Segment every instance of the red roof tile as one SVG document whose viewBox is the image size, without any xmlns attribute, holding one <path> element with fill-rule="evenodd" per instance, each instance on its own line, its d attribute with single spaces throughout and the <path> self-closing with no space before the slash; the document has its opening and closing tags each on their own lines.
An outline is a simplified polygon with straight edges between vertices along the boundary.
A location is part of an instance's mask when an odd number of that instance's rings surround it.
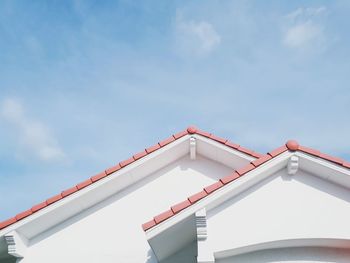
<svg viewBox="0 0 350 263">
<path fill-rule="evenodd" d="M 159 149 L 160 148 L 162 147 L 158 144 L 155 145 L 150 147 L 146 149 L 146 152 L 149 154 Z"/>
<path fill-rule="evenodd" d="M 318 156 L 320 155 L 320 151 L 313 149 L 303 146 L 299 146 L 299 150 L 306 153 L 310 154 L 314 156 Z"/>
<path fill-rule="evenodd" d="M 241 176 L 235 171 L 236 172 L 234 172 L 230 175 L 224 177 L 219 180 L 224 184 L 226 184 L 232 182 L 234 180 L 235 180 Z"/>
<path fill-rule="evenodd" d="M 93 183 L 91 179 L 92 178 L 90 178 L 86 180 L 78 184 L 77 183 L 77 188 L 80 190 L 84 188 Z"/>
<path fill-rule="evenodd" d="M 152 227 L 156 225 L 156 221 L 155 223 L 154 219 L 153 219 L 148 222 L 143 224 L 142 227 L 144 231 L 145 231 Z"/>
<path fill-rule="evenodd" d="M 32 212 L 34 213 L 38 211 L 47 206 L 46 200 L 45 202 L 39 203 L 41 204 L 34 205 L 31 209 Z"/>
<path fill-rule="evenodd" d="M 224 144 L 229 140 L 225 139 L 224 139 L 220 137 L 216 136 L 212 134 L 211 134 L 209 138 L 213 139 L 214 140 L 223 144 Z"/>
<path fill-rule="evenodd" d="M 238 144 L 236 144 L 229 141 L 226 141 L 225 144 L 226 145 L 234 149 L 237 149 L 241 146 Z"/>
<path fill-rule="evenodd" d="M 62 195 L 61 194 L 57 194 L 59 195 L 56 195 L 46 200 L 47 205 L 49 205 L 56 202 L 61 199 L 62 199 Z"/>
<path fill-rule="evenodd" d="M 119 170 L 120 168 L 121 170 L 121 167 L 119 163 L 118 164 L 105 170 L 105 172 L 108 176 L 109 175 Z M 135 159 L 135 156 L 134 157 Z"/>
<path fill-rule="evenodd" d="M 16 219 L 15 217 L 8 219 L 2 222 L 0 222 L 0 229 L 2 229 L 18 221 Z"/>
<path fill-rule="evenodd" d="M 171 207 L 171 209 L 173 212 L 175 214 L 186 208 L 191 205 L 191 202 L 189 200 L 185 200 L 185 201 L 179 203 Z"/>
<path fill-rule="evenodd" d="M 340 159 L 342 158 L 335 157 L 322 153 L 320 153 L 319 157 L 332 162 L 342 165 L 344 161 L 345 160 Z"/>
<path fill-rule="evenodd" d="M 208 186 L 204 188 L 204 191 L 208 194 L 209 194 L 215 191 L 224 185 L 223 184 L 220 180 L 217 182 L 213 183 L 213 184 Z"/>
<path fill-rule="evenodd" d="M 22 219 L 32 214 L 33 213 L 31 209 L 27 210 L 23 212 L 16 215 L 15 217 L 17 221 Z"/>
<path fill-rule="evenodd" d="M 255 167 L 254 165 L 250 164 L 247 165 L 235 171 L 241 176 L 254 169 Z"/>
<path fill-rule="evenodd" d="M 175 139 L 173 136 L 170 137 L 160 142 L 159 143 L 160 146 L 162 147 L 176 140 Z"/>
<path fill-rule="evenodd" d="M 93 183 L 107 176 L 107 175 L 106 171 L 103 171 L 96 175 L 91 177 L 91 179 Z"/>
<path fill-rule="evenodd" d="M 287 151 L 287 147 L 284 145 L 268 153 L 271 157 L 275 157 L 280 154 L 286 151 Z"/>
<path fill-rule="evenodd" d="M 154 222 L 155 220 L 156 224 L 158 224 L 163 221 L 174 215 L 173 211 L 172 210 L 168 210 L 154 217 Z"/>
<path fill-rule="evenodd" d="M 208 195 L 207 194 L 204 190 L 202 191 L 201 191 L 189 197 L 188 198 L 188 199 L 191 203 L 192 204 L 198 201 Z"/>
<path fill-rule="evenodd" d="M 272 158 L 270 155 L 267 154 L 260 157 L 260 158 L 253 161 L 250 163 L 254 166 L 257 167 L 259 166 L 268 160 Z"/>
<path fill-rule="evenodd" d="M 135 161 L 133 157 L 130 158 L 119 163 L 120 167 L 122 167 L 122 168 L 130 164 Z"/>
<path fill-rule="evenodd" d="M 211 135 L 212 134 L 198 129 L 196 130 L 196 134 L 203 135 L 201 136 L 208 137 L 208 139 Z"/>
<path fill-rule="evenodd" d="M 137 160 L 147 155 L 147 153 L 144 149 L 144 151 L 138 153 L 133 156 L 134 159 Z"/>
<path fill-rule="evenodd" d="M 77 191 L 78 191 L 78 190 L 77 186 L 75 186 L 73 187 L 68 189 L 62 192 L 62 197 L 65 197 Z"/>
<path fill-rule="evenodd" d="M 253 151 L 244 147 L 240 146 L 239 146 L 238 150 L 242 152 L 247 154 L 252 155 Z"/>
</svg>

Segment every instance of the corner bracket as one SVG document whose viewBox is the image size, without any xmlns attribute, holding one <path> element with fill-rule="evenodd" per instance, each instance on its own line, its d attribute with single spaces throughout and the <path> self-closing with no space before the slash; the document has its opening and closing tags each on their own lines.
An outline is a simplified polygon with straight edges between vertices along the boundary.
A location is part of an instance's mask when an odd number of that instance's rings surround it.
<svg viewBox="0 0 350 263">
<path fill-rule="evenodd" d="M 191 137 L 190 140 L 190 158 L 191 160 L 195 160 L 196 158 L 196 139 L 193 137 Z"/>
<path fill-rule="evenodd" d="M 11 231 L 4 236 L 8 247 L 8 254 L 16 258 L 23 258 L 25 254 L 28 242 L 26 238 L 21 235 L 16 231 Z"/>
<path fill-rule="evenodd" d="M 289 175 L 295 175 L 297 172 L 299 168 L 299 157 L 294 155 L 293 155 L 289 158 L 288 162 L 287 169 Z"/>
<path fill-rule="evenodd" d="M 211 248 L 207 240 L 208 235 L 207 230 L 207 223 L 206 212 L 205 208 L 202 209 L 196 212 L 195 217 L 196 226 L 197 234 L 197 249 L 198 247 L 197 263 L 214 263 L 215 259 Z"/>
</svg>

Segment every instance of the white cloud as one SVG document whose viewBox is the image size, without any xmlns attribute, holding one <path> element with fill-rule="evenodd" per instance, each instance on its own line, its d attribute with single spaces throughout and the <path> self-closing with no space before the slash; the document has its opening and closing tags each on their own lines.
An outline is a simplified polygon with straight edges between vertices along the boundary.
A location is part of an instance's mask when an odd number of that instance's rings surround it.
<svg viewBox="0 0 350 263">
<path fill-rule="evenodd" d="M 176 18 L 176 40 L 177 48 L 180 48 L 182 51 L 194 53 L 198 55 L 203 55 L 208 54 L 214 50 L 221 42 L 221 37 L 215 29 L 213 25 L 208 22 L 204 21 L 197 22 L 192 20 L 187 21 L 183 19 L 181 14 L 177 13 Z"/>
<path fill-rule="evenodd" d="M 26 147 L 24 148 L 41 160 L 46 161 L 60 160 L 64 157 L 64 153 L 57 143 L 57 141 L 44 124 L 36 120 L 30 119 L 26 116 L 25 112 L 21 103 L 17 99 L 8 98 L 3 101 L 1 107 L 1 114 L 2 118 L 12 125 L 18 137 L 20 145 Z"/>
<path fill-rule="evenodd" d="M 326 45 L 326 38 L 323 26 L 320 18 L 326 13 L 327 9 L 324 6 L 316 8 L 300 8 L 290 13 L 285 16 L 287 20 L 287 26 L 284 31 L 283 42 L 287 47 L 295 49 L 304 50 L 323 50 Z"/>
</svg>

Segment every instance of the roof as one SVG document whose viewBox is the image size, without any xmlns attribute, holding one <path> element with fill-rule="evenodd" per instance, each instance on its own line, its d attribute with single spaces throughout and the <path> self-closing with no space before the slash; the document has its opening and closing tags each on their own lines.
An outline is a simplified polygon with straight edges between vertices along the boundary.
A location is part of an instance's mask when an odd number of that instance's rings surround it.
<svg viewBox="0 0 350 263">
<path fill-rule="evenodd" d="M 54 196 L 49 198 L 41 203 L 35 205 L 29 209 L 18 214 L 17 215 L 2 222 L 0 222 L 0 230 L 1 230 L 36 213 L 41 210 L 69 196 L 74 193 L 79 191 L 112 174 L 117 171 L 160 149 L 168 145 L 182 137 L 186 135 L 197 134 L 205 137 L 215 141 L 224 145 L 232 149 L 236 150 L 252 157 L 257 158 L 262 157 L 262 154 L 256 152 L 241 146 L 228 140 L 214 135 L 196 128 L 197 127 L 190 126 L 185 130 L 175 134 L 164 140 L 159 142 L 153 146 L 149 147 L 125 160 L 118 163 L 116 165 L 109 168 L 68 189 L 65 190 L 58 194 Z"/>
<path fill-rule="evenodd" d="M 142 225 L 143 230 L 146 231 L 150 229 L 164 221 L 172 217 L 181 211 L 189 207 L 197 202 L 202 199 L 210 195 L 222 187 L 232 182 L 251 171 L 286 151 L 300 151 L 311 155 L 331 162 L 346 168 L 350 170 L 350 162 L 345 161 L 340 158 L 332 156 L 310 148 L 300 145 L 297 141 L 293 140 L 289 140 L 286 144 L 270 152 L 251 162 L 245 166 L 235 171 L 231 174 L 206 187 L 201 191 L 189 197 L 185 200 L 181 202 L 170 207 L 170 209 L 156 216 L 151 220 L 147 222 Z"/>
</svg>

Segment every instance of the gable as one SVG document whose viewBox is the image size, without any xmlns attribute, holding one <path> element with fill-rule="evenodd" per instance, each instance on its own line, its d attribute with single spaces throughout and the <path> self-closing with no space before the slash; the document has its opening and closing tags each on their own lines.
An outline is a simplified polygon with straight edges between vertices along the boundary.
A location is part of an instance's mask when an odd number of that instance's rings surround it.
<svg viewBox="0 0 350 263">
<path fill-rule="evenodd" d="M 287 174 L 285 170 L 281 170 L 236 196 L 226 201 L 219 206 L 207 212 L 208 240 L 213 251 L 219 255 L 231 250 L 236 253 L 245 248 L 276 241 L 292 240 L 339 239 L 350 240 L 350 230 L 347 226 L 350 219 L 350 190 L 342 187 L 301 170 L 295 175 L 291 176 Z"/>
<path fill-rule="evenodd" d="M 86 257 L 86 262 L 93 259 L 94 247 L 99 247 L 102 239 L 107 243 L 101 251 L 107 262 L 117 255 L 123 258 L 129 258 L 133 262 L 144 260 L 148 252 L 154 256 L 152 251 L 145 241 L 144 234 L 139 225 L 154 213 L 159 213 L 174 202 L 178 202 L 192 192 L 197 191 L 229 174 L 232 170 L 255 159 L 259 154 L 216 136 L 190 127 L 185 131 L 177 134 L 114 166 L 63 192 L 0 224 L 4 229 L 0 231 L 0 236 L 18 234 L 26 240 L 30 248 L 25 252 L 27 256 L 38 262 L 44 261 L 53 250 L 59 245 L 66 252 L 61 254 L 54 260 L 73 260 L 76 255 L 81 259 Z M 114 244 L 120 242 L 120 236 L 128 236 L 131 232 L 134 238 L 125 240 L 125 245 L 130 241 L 129 248 L 137 247 L 146 253 L 140 255 L 124 249 L 116 253 Z M 88 251 L 83 255 L 76 252 L 77 248 L 73 247 L 71 242 L 80 244 Z M 4 241 L 0 247 L 4 253 L 7 245 Z"/>
<path fill-rule="evenodd" d="M 348 192 L 350 188 L 350 180 L 349 163 L 340 159 L 327 155 L 299 145 L 292 141 L 243 167 L 239 169 L 232 174 L 205 188 L 200 192 L 189 197 L 186 201 L 174 206 L 169 210 L 157 216 L 152 220 L 143 225 L 148 239 L 154 251 L 162 258 L 166 257 L 174 252 L 169 249 L 166 253 L 167 247 L 173 247 L 174 243 L 181 242 L 185 244 L 197 239 L 198 258 L 201 254 L 198 227 L 197 220 L 208 223 L 208 226 L 204 232 L 209 231 L 210 218 L 216 218 L 212 214 L 233 198 L 239 198 L 239 202 L 242 202 L 242 212 L 235 211 L 224 215 L 218 227 L 222 232 L 217 237 L 231 236 L 242 242 L 250 235 L 244 235 L 239 239 L 234 232 L 229 235 L 228 227 L 236 227 L 242 230 L 247 225 L 252 225 L 254 220 L 259 218 L 257 210 L 266 215 L 271 215 L 263 209 L 270 206 L 268 199 L 262 196 L 255 198 L 255 192 L 250 192 L 254 187 L 260 189 L 262 183 L 270 180 L 272 184 L 279 186 L 267 192 L 271 199 L 271 205 L 275 204 L 272 210 L 280 210 L 282 215 L 288 215 L 283 222 L 287 224 L 283 230 L 270 229 L 281 234 L 286 230 L 290 229 L 293 234 L 300 237 L 304 235 L 303 231 L 297 231 L 287 226 L 293 223 L 293 218 L 300 212 L 305 211 L 307 218 L 312 218 L 316 219 L 322 215 L 316 213 L 328 209 L 322 206 L 318 211 L 314 209 L 318 206 L 308 201 L 318 199 L 323 200 L 322 204 L 331 207 L 330 211 L 334 212 L 338 216 L 333 218 L 333 224 L 346 227 L 345 223 L 349 220 L 348 205 Z M 181 229 L 180 224 L 197 228 L 197 235 L 190 237 L 187 231 L 180 235 Z M 331 229 L 332 239 L 337 240 L 343 240 L 348 233 Z M 326 232 L 322 231 L 328 229 L 324 223 L 323 228 L 314 229 L 314 233 L 316 233 L 324 239 L 330 238 Z M 208 257 L 202 262 L 214 262 L 209 255 L 211 250 L 205 246 L 202 250 Z M 298 192 L 303 198 L 310 196 L 308 200 L 298 200 L 303 206 L 298 207 L 298 203 L 293 203 L 298 198 L 293 198 Z M 172 233 L 177 233 L 178 241 L 165 242 Z M 248 200 L 254 197 L 254 207 L 244 204 L 244 200 Z M 255 214 L 246 218 L 244 208 Z M 241 205 L 235 203 L 226 210 L 235 209 Z M 199 218 L 206 218 L 202 213 L 203 208 L 208 214 L 208 220 Z M 312 234 L 305 233 L 304 238 L 313 239 Z M 273 224 L 273 220 L 267 218 L 265 224 Z M 258 223 L 254 224 L 258 227 L 253 234 L 261 227 L 266 227 Z M 342 221 L 334 221 L 344 213 Z M 334 198 L 329 194 L 331 190 L 336 193 Z M 240 198 L 242 194 L 248 195 L 247 199 Z M 289 209 L 291 213 L 284 213 L 283 209 Z M 204 240 L 209 240 L 203 244 L 209 243 L 210 238 L 204 237 Z M 236 222 L 238 217 L 242 216 L 240 223 Z M 271 181 L 275 177 L 283 180 Z M 317 195 L 330 198 L 324 200 Z M 229 224 L 226 230 L 224 222 Z M 305 222 L 301 220 L 299 227 Z M 248 227 L 244 233 L 251 230 Z M 296 238 L 292 236 L 286 238 L 291 239 Z M 260 240 L 258 244 L 267 241 Z M 299 180 L 291 180 L 296 177 Z M 274 182 L 284 182 L 279 184 Z M 311 212 L 310 216 L 306 212 Z M 275 226 L 280 226 L 276 222 Z M 248 245 L 240 244 L 244 247 Z M 280 238 L 276 235 L 275 239 Z M 312 225 L 312 221 L 308 223 Z"/>
</svg>

